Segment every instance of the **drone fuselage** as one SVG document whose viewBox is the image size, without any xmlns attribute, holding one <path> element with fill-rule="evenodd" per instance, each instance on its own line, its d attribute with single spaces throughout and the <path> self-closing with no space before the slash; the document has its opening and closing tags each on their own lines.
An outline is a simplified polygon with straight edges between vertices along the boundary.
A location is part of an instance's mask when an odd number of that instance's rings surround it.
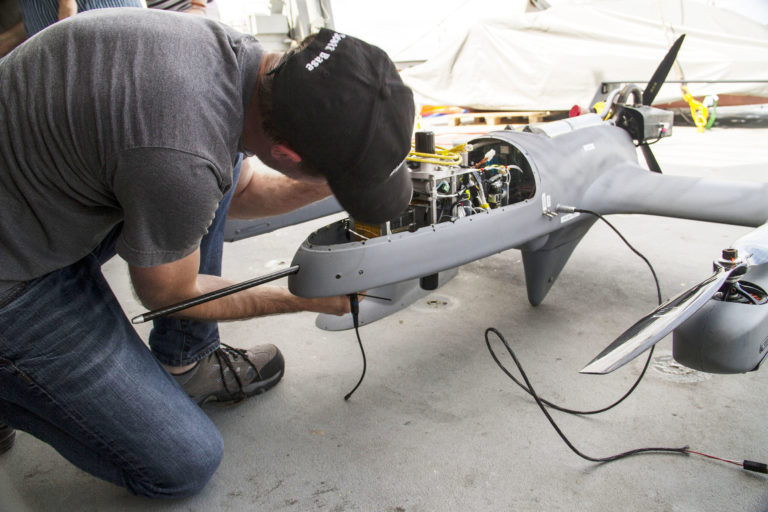
<svg viewBox="0 0 768 512">
<path fill-rule="evenodd" d="M 476 208 L 459 216 L 437 203 L 440 213 L 427 211 L 420 216 L 426 220 L 401 231 L 388 233 L 383 226 L 379 236 L 361 238 L 351 221 L 340 221 L 312 233 L 297 251 L 292 264 L 302 269 L 289 279 L 289 289 L 299 296 L 314 297 L 347 294 L 434 274 L 512 248 L 520 249 L 523 254 L 529 300 L 535 306 L 542 301 L 575 247 L 594 222 L 594 217 L 577 213 L 566 213 L 567 207 L 594 211 L 601 214 L 638 213 L 759 227 L 768 217 L 768 184 L 736 182 L 655 174 L 639 166 L 636 147 L 626 131 L 593 115 L 577 121 L 551 123 L 537 132 L 500 131 L 472 141 L 467 165 L 455 169 L 454 173 L 466 173 L 492 149 L 502 165 L 520 168 L 523 192 L 508 194 L 506 202 L 487 208 Z M 435 179 L 426 188 L 439 189 L 439 183 L 450 175 L 450 169 L 437 169 Z M 425 189 L 423 181 L 413 185 L 416 191 Z"/>
<path fill-rule="evenodd" d="M 768 217 L 768 183 L 738 182 L 652 173 L 638 163 L 636 143 L 626 130 L 593 114 L 574 119 L 529 127 L 526 131 L 498 131 L 474 140 L 461 165 L 447 166 L 424 164 L 412 170 L 415 194 L 409 209 L 386 226 L 366 226 L 347 218 L 312 233 L 298 249 L 292 262 L 301 269 L 289 279 L 289 289 L 299 296 L 316 297 L 348 294 L 364 290 L 384 290 L 395 295 L 397 307 L 364 300 L 365 307 L 384 308 L 365 322 L 391 314 L 417 296 L 405 283 L 425 283 L 424 276 L 441 276 L 464 264 L 513 248 L 522 252 L 529 303 L 541 304 L 580 240 L 597 219 L 578 210 L 587 210 L 600 214 L 637 213 L 755 227 L 763 225 Z M 756 368 L 765 354 L 768 331 L 768 307 L 743 305 L 711 300 L 707 312 L 685 322 L 675 352 L 692 368 L 725 373 L 743 372 Z M 691 340 L 707 328 L 713 339 L 701 350 Z M 732 315 L 749 307 L 749 322 L 738 323 Z M 727 335 L 728 343 L 717 341 Z"/>
</svg>

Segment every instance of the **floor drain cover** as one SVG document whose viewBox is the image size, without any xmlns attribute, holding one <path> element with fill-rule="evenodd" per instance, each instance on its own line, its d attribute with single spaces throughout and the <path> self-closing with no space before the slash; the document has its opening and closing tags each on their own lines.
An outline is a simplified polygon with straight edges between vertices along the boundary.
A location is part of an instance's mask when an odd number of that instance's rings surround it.
<svg viewBox="0 0 768 512">
<path fill-rule="evenodd" d="M 653 358 L 652 363 L 652 368 L 659 374 L 665 378 L 677 382 L 700 382 L 708 379 L 712 376 L 707 373 L 698 371 L 687 367 L 675 361 L 671 354 L 662 354 Z"/>
<path fill-rule="evenodd" d="M 415 308 L 421 311 L 433 311 L 433 312 L 449 310 L 455 308 L 457 304 L 457 301 L 450 297 L 445 295 L 433 293 L 417 301 L 414 305 Z"/>
<path fill-rule="evenodd" d="M 426 305 L 431 308 L 436 309 L 441 309 L 446 307 L 450 304 L 445 300 L 441 299 L 430 299 L 426 301 Z"/>
</svg>

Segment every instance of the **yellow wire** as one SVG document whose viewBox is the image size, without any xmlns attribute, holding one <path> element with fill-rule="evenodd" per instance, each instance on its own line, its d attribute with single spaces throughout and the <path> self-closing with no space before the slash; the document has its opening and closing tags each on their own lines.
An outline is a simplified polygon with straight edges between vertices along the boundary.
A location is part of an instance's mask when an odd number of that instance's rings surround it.
<svg viewBox="0 0 768 512">
<path fill-rule="evenodd" d="M 428 153 L 416 152 L 413 148 L 410 152 L 407 158 L 408 161 L 423 163 L 428 163 L 436 165 L 458 165 L 462 163 L 462 159 L 461 152 L 466 149 L 466 144 L 460 144 L 448 149 L 441 147 L 436 147 L 436 153 Z"/>
</svg>

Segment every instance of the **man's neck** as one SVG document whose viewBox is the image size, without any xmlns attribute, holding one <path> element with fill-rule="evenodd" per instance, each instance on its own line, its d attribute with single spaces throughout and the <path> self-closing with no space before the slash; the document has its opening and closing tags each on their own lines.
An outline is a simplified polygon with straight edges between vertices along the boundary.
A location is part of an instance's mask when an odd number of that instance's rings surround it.
<svg viewBox="0 0 768 512">
<path fill-rule="evenodd" d="M 258 156 L 261 151 L 268 146 L 269 141 L 263 130 L 261 113 L 259 105 L 259 94 L 264 82 L 270 79 L 267 75 L 268 71 L 274 67 L 282 56 L 280 53 L 265 53 L 261 59 L 256 86 L 249 101 L 245 114 L 243 129 L 241 139 L 243 147 Z"/>
</svg>

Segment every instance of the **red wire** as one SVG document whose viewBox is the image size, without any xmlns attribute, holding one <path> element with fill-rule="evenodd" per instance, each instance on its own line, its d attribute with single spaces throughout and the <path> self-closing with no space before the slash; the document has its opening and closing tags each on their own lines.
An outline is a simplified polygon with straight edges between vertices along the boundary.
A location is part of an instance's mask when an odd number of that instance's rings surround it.
<svg viewBox="0 0 768 512">
<path fill-rule="evenodd" d="M 742 466 L 742 463 L 735 461 L 721 458 L 703 453 L 687 449 L 686 451 L 687 453 L 699 455 L 705 457 L 740 466 Z"/>
</svg>

